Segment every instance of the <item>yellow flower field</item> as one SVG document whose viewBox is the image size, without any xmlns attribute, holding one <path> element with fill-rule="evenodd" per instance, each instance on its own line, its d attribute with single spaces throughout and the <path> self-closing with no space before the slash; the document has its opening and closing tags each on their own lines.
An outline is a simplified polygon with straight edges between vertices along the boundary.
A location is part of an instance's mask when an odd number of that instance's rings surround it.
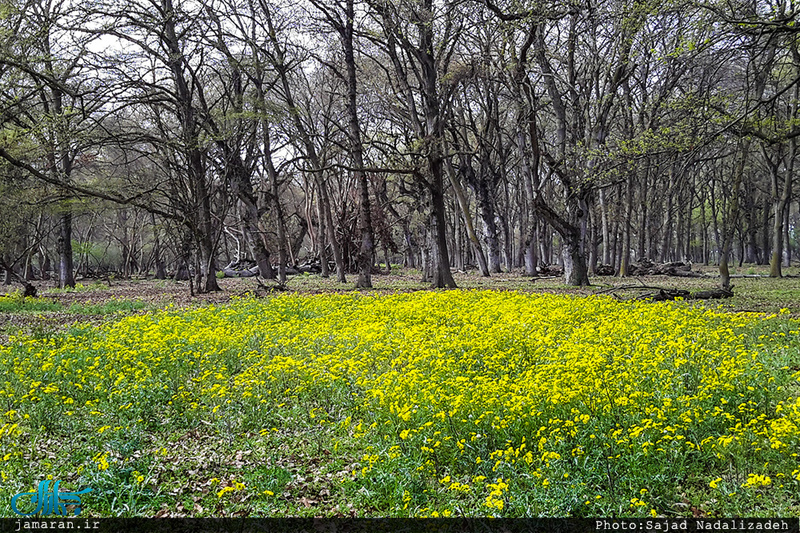
<svg viewBox="0 0 800 533">
<path fill-rule="evenodd" d="M 601 516 L 630 516 L 800 514 L 800 348 L 797 324 L 780 317 L 723 313 L 683 304 L 621 303 L 610 298 L 450 291 L 374 296 L 351 295 L 283 296 L 267 300 L 240 300 L 230 305 L 168 310 L 123 318 L 98 328 L 76 326 L 63 335 L 15 338 L 0 348 L 2 421 L 0 451 L 4 496 L 34 485 L 36 473 L 51 474 L 91 485 L 113 475 L 124 480 L 135 505 L 120 514 L 148 514 L 176 504 L 162 486 L 170 479 L 157 458 L 177 428 L 226 437 L 234 449 L 268 450 L 273 439 L 295 433 L 326 436 L 313 446 L 330 464 L 329 507 L 298 506 L 293 492 L 298 474 L 291 474 L 281 486 L 267 484 L 253 463 L 202 472 L 210 484 L 203 496 L 221 507 L 188 513 L 212 515 L 245 508 L 254 514 L 337 514 L 334 505 L 354 504 L 358 515 L 393 516 Z M 47 471 L 41 464 L 49 452 L 34 445 L 62 435 L 74 440 L 71 458 L 51 461 L 60 472 Z M 136 433 L 136 452 L 123 453 L 118 443 Z M 97 499 L 98 513 L 121 513 Z M 143 456 L 153 456 L 147 475 L 140 464 Z"/>
</svg>

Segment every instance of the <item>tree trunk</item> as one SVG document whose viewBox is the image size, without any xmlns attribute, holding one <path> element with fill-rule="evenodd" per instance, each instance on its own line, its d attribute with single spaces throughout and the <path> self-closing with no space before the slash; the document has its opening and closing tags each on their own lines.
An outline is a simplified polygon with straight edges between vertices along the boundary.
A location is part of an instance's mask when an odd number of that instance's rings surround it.
<svg viewBox="0 0 800 533">
<path fill-rule="evenodd" d="M 445 206 L 442 182 L 443 161 L 441 157 L 435 156 L 430 161 L 430 166 L 432 177 L 431 197 L 432 209 L 431 219 L 432 225 L 432 236 L 431 257 L 433 270 L 431 288 L 457 288 L 456 284 L 452 276 L 448 251 L 445 218 Z"/>
<path fill-rule="evenodd" d="M 749 153 L 750 143 L 750 139 L 746 139 L 741 142 L 739 157 L 734 170 L 734 180 L 731 190 L 731 198 L 725 222 L 723 225 L 723 241 L 719 266 L 720 278 L 720 288 L 730 291 L 730 281 L 729 260 L 734 238 L 735 230 L 739 214 L 739 191 L 743 178 L 745 166 Z"/>
<path fill-rule="evenodd" d="M 412 232 L 407 222 L 404 222 L 403 227 L 404 240 L 406 245 L 405 262 L 406 267 L 414 269 L 417 267 L 417 246 Z"/>
<path fill-rule="evenodd" d="M 476 194 L 480 208 L 480 214 L 482 222 L 484 238 L 487 245 L 488 255 L 488 267 L 490 273 L 502 273 L 501 266 L 500 245 L 496 220 L 494 202 L 488 189 L 488 180 L 482 177 L 478 183 Z"/>
<path fill-rule="evenodd" d="M 359 191 L 358 223 L 361 240 L 360 247 L 357 258 L 358 274 L 356 288 L 372 288 L 371 271 L 374 260 L 375 247 L 371 216 L 370 198 L 367 178 L 364 168 L 362 143 L 356 98 L 357 94 L 357 89 L 356 67 L 354 53 L 354 29 L 353 25 L 355 16 L 354 0 L 347 0 L 344 9 L 345 13 L 343 24 L 334 17 L 328 17 L 329 21 L 338 32 L 343 47 L 346 72 L 347 93 L 346 104 L 348 119 L 349 152 L 354 168 L 353 172 Z M 343 282 L 343 271 L 339 280 Z"/>
<path fill-rule="evenodd" d="M 620 267 L 618 274 L 619 277 L 628 277 L 630 266 L 631 230 L 633 200 L 633 175 L 629 174 L 626 188 L 626 196 L 625 214 L 623 224 L 623 247 L 621 253 Z"/>
<path fill-rule="evenodd" d="M 327 240 L 331 247 L 336 267 L 337 281 L 341 283 L 346 283 L 345 266 L 340 244 L 336 235 L 336 228 L 333 220 L 331 203 L 328 190 L 324 180 L 319 173 L 315 173 L 321 205 L 322 210 L 322 214 L 325 219 L 325 227 L 327 231 Z"/>
<path fill-rule="evenodd" d="M 637 253 L 637 259 L 643 259 L 647 257 L 646 243 L 647 235 L 647 223 L 649 214 L 648 205 L 648 199 L 649 181 L 648 177 L 649 173 L 649 169 L 645 169 L 643 176 L 643 186 L 640 187 L 640 212 L 639 235 Z"/>
<path fill-rule="evenodd" d="M 572 233 L 562 234 L 563 242 L 562 257 L 564 266 L 565 280 L 567 285 L 584 287 L 589 285 L 588 271 L 580 233 Z"/>
<path fill-rule="evenodd" d="M 671 253 L 672 243 L 673 209 L 673 196 L 675 187 L 674 164 L 670 167 L 669 178 L 669 185 L 667 195 L 667 203 L 665 212 L 666 218 L 663 226 L 664 230 L 660 254 L 660 259 L 662 263 L 668 262 Z"/>
<path fill-rule="evenodd" d="M 490 274 L 486 258 L 474 228 L 467 200 L 463 189 L 457 179 L 451 160 L 446 160 L 446 168 L 449 179 L 454 191 L 467 234 L 472 247 L 477 259 L 479 268 L 482 276 L 488 277 Z"/>
<path fill-rule="evenodd" d="M 73 270 L 74 266 L 73 261 L 72 236 L 72 212 L 70 207 L 64 206 L 64 212 L 60 215 L 59 232 L 57 243 L 57 249 L 59 256 L 59 288 L 75 287 L 75 282 Z"/>
<path fill-rule="evenodd" d="M 270 195 L 269 195 L 276 224 L 278 244 L 278 282 L 281 284 L 286 284 L 287 250 L 286 224 L 284 219 L 283 208 L 280 201 L 279 178 L 278 172 L 272 159 L 271 138 L 268 121 L 264 120 L 262 123 L 262 132 L 267 172 L 269 177 Z M 327 263 L 323 256 L 323 264 Z"/>
<path fill-rule="evenodd" d="M 199 269 L 198 292 L 208 293 L 211 292 L 221 291 L 216 278 L 217 267 L 216 258 L 216 249 L 210 235 L 200 235 L 198 250 Z"/>
<path fill-rule="evenodd" d="M 610 229 L 608 214 L 607 202 L 605 193 L 605 189 L 600 189 L 599 193 L 599 197 L 601 216 L 602 234 L 603 256 L 602 260 L 604 265 L 612 265 L 612 251 Z"/>
<path fill-rule="evenodd" d="M 160 280 L 166 279 L 166 271 L 164 262 L 162 256 L 161 247 L 154 213 L 150 213 L 151 225 L 152 226 L 154 242 L 153 247 L 153 258 L 156 270 L 155 277 Z"/>
<path fill-rule="evenodd" d="M 26 281 L 30 281 L 35 279 L 33 267 L 33 260 L 34 254 L 32 250 L 27 253 L 25 257 L 25 261 L 23 269 L 23 279 Z"/>
<path fill-rule="evenodd" d="M 796 139 L 792 139 L 789 152 L 785 158 L 783 188 L 782 193 L 778 196 L 778 176 L 780 161 L 780 157 L 771 169 L 774 204 L 773 251 L 770 263 L 770 277 L 782 277 L 782 267 L 784 244 L 784 231 L 788 225 L 785 221 L 788 216 L 788 209 L 792 196 L 792 187 L 793 169 L 796 153 Z M 795 112 L 797 109 L 797 103 L 795 103 Z"/>
</svg>

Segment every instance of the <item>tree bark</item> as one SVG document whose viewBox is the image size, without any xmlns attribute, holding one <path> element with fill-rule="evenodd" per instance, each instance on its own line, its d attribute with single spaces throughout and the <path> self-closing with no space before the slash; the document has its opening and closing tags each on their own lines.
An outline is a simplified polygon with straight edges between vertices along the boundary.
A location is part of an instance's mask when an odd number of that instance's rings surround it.
<svg viewBox="0 0 800 533">
<path fill-rule="evenodd" d="M 451 161 L 448 159 L 446 163 L 447 172 L 450 183 L 453 189 L 470 243 L 477 259 L 480 272 L 482 276 L 486 277 L 490 276 L 487 260 L 475 231 L 470 213 L 467 199 L 463 189 L 457 178 Z"/>
<path fill-rule="evenodd" d="M 161 280 L 166 279 L 166 269 L 162 255 L 160 239 L 159 238 L 158 227 L 156 224 L 155 215 L 150 212 L 150 217 L 153 234 L 153 259 L 155 267 L 155 278 Z"/>
<path fill-rule="evenodd" d="M 64 211 L 59 218 L 59 232 L 57 242 L 57 251 L 59 255 L 59 288 L 75 287 L 72 241 L 72 212 L 70 207 L 64 206 Z"/>
<path fill-rule="evenodd" d="M 345 19 L 344 24 L 335 24 L 340 36 L 344 50 L 346 70 L 348 126 L 350 154 L 354 165 L 354 174 L 359 190 L 359 227 L 361 242 L 357 260 L 359 275 L 356 284 L 356 288 L 372 288 L 371 271 L 373 263 L 375 245 L 371 217 L 371 209 L 368 182 L 364 169 L 363 152 L 359 119 L 356 100 L 357 90 L 357 83 L 353 40 L 354 0 L 347 0 L 345 7 Z"/>
</svg>

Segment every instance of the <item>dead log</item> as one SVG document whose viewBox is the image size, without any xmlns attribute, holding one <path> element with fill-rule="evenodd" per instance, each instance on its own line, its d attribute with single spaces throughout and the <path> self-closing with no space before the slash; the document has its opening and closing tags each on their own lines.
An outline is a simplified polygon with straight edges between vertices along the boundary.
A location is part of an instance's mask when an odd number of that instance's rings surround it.
<svg viewBox="0 0 800 533">
<path fill-rule="evenodd" d="M 717 299 L 730 298 L 734 296 L 732 289 L 734 288 L 731 286 L 730 290 L 722 289 L 717 289 L 706 291 L 700 291 L 692 294 L 691 299 L 701 300 L 710 299 Z"/>
<path fill-rule="evenodd" d="M 659 275 L 685 277 L 702 277 L 701 273 L 692 272 L 692 264 L 683 262 L 674 262 L 658 264 L 646 259 L 643 259 L 638 262 L 631 264 L 627 274 L 634 276 L 640 276 Z"/>
<path fill-rule="evenodd" d="M 615 274 L 615 270 L 613 266 L 609 265 L 598 265 L 595 270 L 595 275 L 602 276 L 612 276 Z"/>
<path fill-rule="evenodd" d="M 646 291 L 632 298 L 636 300 L 663 301 L 673 301 L 679 298 L 690 300 L 699 300 L 729 298 L 734 296 L 733 291 L 733 285 L 730 290 L 720 289 L 716 289 L 705 291 L 700 291 L 692 293 L 687 290 L 638 285 L 626 285 L 628 286 L 614 287 L 594 293 L 599 294 L 610 293 L 618 299 L 623 300 L 616 292 L 630 290 Z"/>
<path fill-rule="evenodd" d="M 668 275 L 678 277 L 697 278 L 706 276 L 703 273 L 689 270 L 677 270 L 670 274 L 666 274 Z"/>
<path fill-rule="evenodd" d="M 272 285 L 268 286 L 263 283 L 259 277 L 256 277 L 255 279 L 260 289 L 264 291 L 264 293 L 268 295 L 268 294 L 287 290 L 286 284 L 279 281 Z"/>
<path fill-rule="evenodd" d="M 229 278 L 243 278 L 252 277 L 256 275 L 249 270 L 235 270 L 226 268 L 221 270 L 224 275 L 224 277 Z"/>
<path fill-rule="evenodd" d="M 640 295 L 635 299 L 640 300 L 665 301 L 673 301 L 678 298 L 686 299 L 690 296 L 690 292 L 685 290 L 675 289 L 659 289 L 658 292 Z"/>
<path fill-rule="evenodd" d="M 559 276 L 563 275 L 564 271 L 563 270 L 563 266 L 559 265 L 542 265 L 537 268 L 539 274 L 543 276 Z"/>
<path fill-rule="evenodd" d="M 5 267 L 6 273 L 6 277 L 14 280 L 23 285 L 24 289 L 23 297 L 37 297 L 38 292 L 36 287 L 31 283 L 18 274 L 7 264 L 4 261 L 1 266 Z"/>
</svg>

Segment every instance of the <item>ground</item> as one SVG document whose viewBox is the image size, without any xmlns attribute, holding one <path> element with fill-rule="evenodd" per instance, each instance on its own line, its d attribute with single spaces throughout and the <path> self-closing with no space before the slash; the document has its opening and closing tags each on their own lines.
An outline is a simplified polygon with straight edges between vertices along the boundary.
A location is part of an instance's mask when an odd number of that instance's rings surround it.
<svg viewBox="0 0 800 533">
<path fill-rule="evenodd" d="M 172 304 L 179 306 L 223 303 L 248 294 L 265 295 L 253 278 L 228 278 L 218 280 L 223 292 L 191 296 L 188 283 L 153 279 L 109 280 L 79 279 L 77 290 L 58 290 L 53 282 L 35 281 L 40 295 L 57 304 L 61 309 L 34 313 L 9 313 L 0 308 L 0 341 L 6 340 L 9 332 L 28 331 L 38 328 L 57 328 L 77 321 L 102 320 L 119 311 L 112 306 L 103 308 L 101 304 L 116 300 L 141 302 L 134 310 L 121 304 L 119 312 L 139 312 Z M 636 286 L 697 291 L 714 289 L 718 283 L 717 269 L 710 267 L 694 267 L 707 275 L 701 278 L 688 278 L 657 276 L 619 278 L 615 277 L 591 277 L 591 287 L 579 288 L 566 286 L 561 277 L 533 278 L 524 276 L 517 272 L 497 274 L 487 278 L 481 276 L 475 271 L 454 273 L 459 289 L 517 290 L 522 292 L 589 295 L 599 293 L 612 294 L 622 299 L 634 298 L 642 293 Z M 746 265 L 732 270 L 734 289 L 734 298 L 708 302 L 707 306 L 721 306 L 725 309 L 740 312 L 775 313 L 787 308 L 792 317 L 800 318 L 800 267 L 785 268 L 785 278 L 768 278 L 768 266 Z M 427 290 L 427 284 L 420 281 L 421 272 L 397 267 L 390 275 L 373 275 L 374 289 L 362 292 L 381 294 Z M 333 276 L 327 279 L 308 274 L 289 277 L 285 291 L 304 293 L 345 293 L 353 291 L 355 276 L 345 284 L 338 283 Z M 19 285 L 0 286 L 0 295 L 19 290 Z M 266 282 L 267 287 L 274 287 L 274 282 Z"/>
<path fill-rule="evenodd" d="M 0 469 L 8 496 L 31 487 L 48 474 L 70 486 L 93 486 L 86 513 L 92 516 L 481 516 L 712 516 L 800 514 L 800 464 L 792 453 L 800 430 L 800 365 L 796 319 L 800 317 L 800 271 L 792 267 L 783 280 L 766 278 L 764 267 L 745 266 L 734 273 L 734 298 L 686 304 L 616 303 L 641 295 L 640 286 L 709 291 L 719 283 L 710 267 L 702 278 L 592 278 L 590 288 L 566 287 L 562 278 L 528 278 L 514 272 L 483 278 L 473 272 L 454 275 L 461 290 L 427 291 L 420 272 L 396 268 L 391 275 L 374 275 L 372 293 L 386 298 L 359 298 L 352 285 L 312 275 L 293 276 L 276 294 L 299 296 L 271 299 L 255 279 L 220 279 L 222 292 L 191 297 L 187 282 L 148 280 L 80 280 L 75 290 L 60 290 L 36 281 L 42 299 L 0 298 L 0 363 L 7 380 L 0 388 Z M 605 298 L 563 298 L 601 293 Z M 709 314 L 693 305 L 723 311 Z"/>
</svg>

